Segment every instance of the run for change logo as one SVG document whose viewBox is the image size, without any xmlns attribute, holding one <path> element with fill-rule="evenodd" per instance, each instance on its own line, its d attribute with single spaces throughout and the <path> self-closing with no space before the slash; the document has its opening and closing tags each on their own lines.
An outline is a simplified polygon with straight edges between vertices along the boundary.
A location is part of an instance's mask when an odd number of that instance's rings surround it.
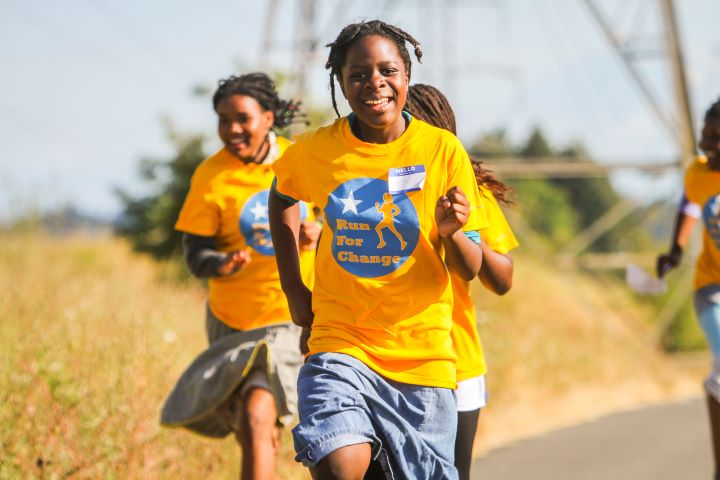
<svg viewBox="0 0 720 480">
<path fill-rule="evenodd" d="M 262 255 L 273 256 L 275 254 L 273 246 L 269 227 L 268 204 L 268 200 L 269 190 L 263 190 L 255 194 L 248 199 L 244 205 L 239 220 L 239 228 L 245 239 L 246 244 Z M 301 220 L 307 219 L 307 206 L 304 202 L 300 202 L 301 214 Z"/>
<path fill-rule="evenodd" d="M 713 196 L 705 204 L 703 208 L 703 218 L 706 229 L 709 235 L 714 241 L 716 246 L 720 249 L 720 195 Z"/>
<path fill-rule="evenodd" d="M 368 278 L 378 277 L 391 273 L 400 267 L 412 253 L 417 245 L 419 234 L 419 224 L 416 210 L 405 192 L 389 193 L 388 183 L 380 179 L 362 178 L 348 181 L 337 187 L 329 196 L 325 211 L 326 221 L 333 233 L 332 246 L 332 253 L 336 262 L 347 271 L 357 276 Z"/>
</svg>

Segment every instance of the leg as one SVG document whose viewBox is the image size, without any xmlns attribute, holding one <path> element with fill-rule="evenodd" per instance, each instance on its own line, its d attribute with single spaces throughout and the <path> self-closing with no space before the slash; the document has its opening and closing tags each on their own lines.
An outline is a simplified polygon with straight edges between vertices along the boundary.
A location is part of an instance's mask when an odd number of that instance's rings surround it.
<svg viewBox="0 0 720 480">
<path fill-rule="evenodd" d="M 352 445 L 339 448 L 330 453 L 318 463 L 316 467 L 310 469 L 313 480 L 362 480 L 370 464 L 371 458 L 371 446 L 368 442 L 362 444 Z"/>
<path fill-rule="evenodd" d="M 695 292 L 694 301 L 696 313 L 714 357 L 711 372 L 703 383 L 706 393 L 710 425 L 712 437 L 713 454 L 715 469 L 715 478 L 720 478 L 720 356 L 720 306 L 716 298 L 717 286 L 713 285 Z"/>
<path fill-rule="evenodd" d="M 477 410 L 458 412 L 458 423 L 456 440 L 455 445 L 455 465 L 459 471 L 459 480 L 469 480 L 472 460 L 473 445 L 480 413 L 480 409 Z"/>
<path fill-rule="evenodd" d="M 273 479 L 277 454 L 279 449 L 279 431 L 277 425 L 277 414 L 274 397 L 270 391 L 260 388 L 253 388 L 244 394 L 240 416 L 240 428 L 236 435 L 242 451 L 241 479 L 248 480 Z"/>
<path fill-rule="evenodd" d="M 385 225 L 381 223 L 376 226 L 375 230 L 378 236 L 379 240 L 379 242 L 376 248 L 383 248 L 386 244 L 383 237 L 382 230 L 385 226 Z"/>
<path fill-rule="evenodd" d="M 720 402 L 710 394 L 706 394 L 711 431 L 715 470 L 715 477 L 716 479 L 720 478 Z"/>
</svg>

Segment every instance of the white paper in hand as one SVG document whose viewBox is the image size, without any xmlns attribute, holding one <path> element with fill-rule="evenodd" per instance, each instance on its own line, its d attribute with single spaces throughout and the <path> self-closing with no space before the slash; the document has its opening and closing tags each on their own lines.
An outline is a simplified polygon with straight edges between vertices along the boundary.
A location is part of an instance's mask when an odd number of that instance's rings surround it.
<svg viewBox="0 0 720 480">
<path fill-rule="evenodd" d="M 664 279 L 659 279 L 647 273 L 645 270 L 638 266 L 633 264 L 628 264 L 626 268 L 626 282 L 629 288 L 635 292 L 640 294 L 651 295 L 657 295 L 664 294 L 667 290 L 667 285 Z"/>
</svg>

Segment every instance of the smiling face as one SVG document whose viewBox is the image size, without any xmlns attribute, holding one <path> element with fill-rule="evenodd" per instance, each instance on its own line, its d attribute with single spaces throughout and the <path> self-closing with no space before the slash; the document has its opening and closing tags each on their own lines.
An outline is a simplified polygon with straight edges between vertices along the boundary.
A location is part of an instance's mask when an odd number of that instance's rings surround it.
<svg viewBox="0 0 720 480">
<path fill-rule="evenodd" d="M 264 110 L 260 104 L 253 97 L 242 95 L 231 95 L 219 101 L 216 108 L 216 112 L 218 116 L 218 134 L 228 151 L 242 161 L 247 163 L 255 161 L 265 149 L 263 147 L 274 120 L 274 116 L 272 112 Z"/>
<path fill-rule="evenodd" d="M 706 117 L 699 144 L 700 148 L 706 156 L 711 167 L 716 170 L 720 170 L 720 118 L 716 115 L 706 115 Z"/>
<path fill-rule="evenodd" d="M 348 49 L 344 65 L 341 70 L 341 88 L 352 110 L 357 116 L 359 133 L 362 140 L 373 143 L 387 143 L 400 137 L 405 129 L 405 121 L 402 115 L 402 109 L 406 101 L 409 79 L 405 65 L 397 47 L 393 41 L 381 35 L 368 35 L 353 42 Z"/>
</svg>

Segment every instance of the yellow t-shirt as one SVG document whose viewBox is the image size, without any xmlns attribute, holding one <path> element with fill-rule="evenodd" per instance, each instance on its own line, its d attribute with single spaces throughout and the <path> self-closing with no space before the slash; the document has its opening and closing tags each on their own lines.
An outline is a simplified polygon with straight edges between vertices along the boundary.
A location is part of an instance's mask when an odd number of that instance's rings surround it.
<svg viewBox="0 0 720 480">
<path fill-rule="evenodd" d="M 486 374 L 487 368 L 483 348 L 477 328 L 475 307 L 470 296 L 470 283 L 452 274 L 451 279 L 454 298 L 453 313 L 453 324 L 451 336 L 457 357 L 457 380 L 461 381 Z M 488 226 L 480 231 L 481 239 L 494 251 L 502 254 L 506 254 L 518 246 L 517 240 L 495 198 L 490 191 L 480 185 L 480 195 L 488 221 Z"/>
<path fill-rule="evenodd" d="M 448 132 L 413 118 L 401 138 L 387 144 L 366 144 L 352 134 L 347 117 L 301 136 L 273 166 L 277 177 L 276 192 L 290 199 L 311 202 L 324 210 L 325 221 L 315 264 L 316 280 L 313 292 L 314 323 L 309 343 L 310 353 L 337 352 L 352 355 L 386 378 L 409 384 L 455 388 L 455 360 L 449 335 L 452 323 L 452 291 L 434 216 L 436 201 L 453 186 L 460 186 L 473 206 L 465 231 L 479 231 L 487 224 L 469 159 L 458 139 Z"/>
<path fill-rule="evenodd" d="M 223 148 L 202 162 L 193 174 L 190 188 L 175 226 L 177 230 L 191 234 L 214 237 L 219 250 L 225 252 L 241 249 L 250 249 L 252 260 L 236 273 L 230 276 L 209 279 L 209 307 L 215 316 L 230 327 L 241 330 L 251 329 L 291 320 L 286 299 L 281 289 L 268 222 L 268 193 L 274 176 L 270 164 L 245 164 Z M 302 252 L 301 265 L 306 283 L 311 284 L 314 252 Z M 281 154 L 291 142 L 279 136 L 277 143 Z M 302 208 L 308 217 L 312 219 L 312 210 L 303 204 Z"/>
<path fill-rule="evenodd" d="M 702 217 L 704 225 L 703 240 L 703 248 L 696 265 L 695 289 L 699 289 L 710 284 L 720 284 L 720 171 L 713 171 L 709 167 L 706 157 L 700 155 L 686 171 L 685 182 L 686 197 L 691 202 L 699 205 L 702 209 Z"/>
</svg>

